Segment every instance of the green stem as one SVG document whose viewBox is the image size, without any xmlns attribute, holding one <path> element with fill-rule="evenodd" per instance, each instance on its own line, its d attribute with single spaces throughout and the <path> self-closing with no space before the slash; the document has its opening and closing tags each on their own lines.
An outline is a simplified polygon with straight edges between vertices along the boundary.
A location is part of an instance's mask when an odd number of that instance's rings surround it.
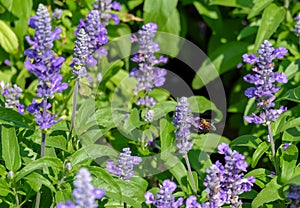
<svg viewBox="0 0 300 208">
<path fill-rule="evenodd" d="M 40 206 L 41 192 L 38 192 L 36 197 L 36 201 L 35 208 L 39 208 Z"/>
<path fill-rule="evenodd" d="M 72 96 L 73 92 L 73 88 L 71 88 L 71 89 L 62 105 L 61 105 L 57 114 L 58 116 L 62 116 L 61 115 L 63 111 L 67 105 Z"/>
<path fill-rule="evenodd" d="M 41 141 L 41 151 L 40 156 L 41 154 L 40 158 L 43 158 L 45 154 L 46 142 L 46 134 L 44 130 L 42 130 Z M 47 98 L 44 98 L 42 102 L 42 104 L 43 110 L 42 115 L 45 119 L 47 111 Z M 36 196 L 36 206 L 34 207 L 39 208 L 40 204 L 41 196 L 41 191 L 39 191 Z M 43 173 L 43 168 L 41 168 L 41 172 Z"/>
<path fill-rule="evenodd" d="M 268 132 L 268 134 L 270 142 L 272 152 L 272 156 L 274 161 L 274 165 L 276 173 L 277 176 L 279 173 L 279 169 L 277 165 L 276 151 L 275 147 L 275 143 L 273 137 L 272 130 L 270 122 L 267 122 Z"/>
<path fill-rule="evenodd" d="M 186 162 L 189 175 L 192 185 L 192 188 L 195 194 L 197 193 L 197 189 L 195 183 L 192 173 L 191 167 L 187 153 L 182 157 L 184 157 Z"/>
<path fill-rule="evenodd" d="M 20 206 L 20 204 L 18 194 L 15 188 L 13 190 L 15 196 L 16 204 L 16 208 L 19 208 Z"/>
<path fill-rule="evenodd" d="M 286 21 L 288 19 L 288 15 L 289 1 L 291 0 L 285 0 L 285 4 L 284 7 L 285 7 L 287 11 L 286 12 Z"/>
<path fill-rule="evenodd" d="M 71 125 L 70 129 L 70 133 L 72 134 L 72 130 L 73 130 L 75 124 L 76 114 L 77 99 L 78 95 L 79 81 L 79 80 L 77 77 L 74 87 L 74 95 L 73 99 L 72 114 Z"/>
</svg>

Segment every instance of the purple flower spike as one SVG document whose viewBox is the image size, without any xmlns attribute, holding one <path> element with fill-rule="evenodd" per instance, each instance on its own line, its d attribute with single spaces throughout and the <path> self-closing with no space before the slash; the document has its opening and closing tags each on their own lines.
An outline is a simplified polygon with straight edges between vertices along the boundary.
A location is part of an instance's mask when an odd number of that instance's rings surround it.
<svg viewBox="0 0 300 208">
<path fill-rule="evenodd" d="M 134 42 L 137 42 L 139 46 L 139 50 L 131 59 L 132 61 L 137 63 L 139 67 L 132 70 L 128 76 L 133 77 L 138 81 L 136 88 L 135 86 L 134 92 L 136 93 L 142 90 L 145 90 L 147 94 L 155 87 L 159 87 L 163 86 L 167 72 L 166 69 L 155 66 L 158 64 L 167 62 L 167 58 L 163 57 L 156 58 L 155 53 L 160 50 L 158 43 L 153 41 L 153 39 L 157 30 L 157 25 L 153 23 L 148 23 L 143 25 L 141 30 L 139 30 L 137 36 L 133 35 L 130 39 Z M 137 105 L 143 101 L 138 100 Z"/>
<path fill-rule="evenodd" d="M 5 108 L 17 109 L 17 110 L 20 114 L 24 114 L 24 105 L 20 103 L 19 98 L 20 98 L 22 94 L 22 90 L 19 86 L 15 84 L 11 87 L 10 83 L 3 84 L 5 83 L 3 82 L 1 87 L 0 88 L 0 91 L 5 99 Z M 3 86 L 3 89 L 1 89 L 2 88 Z"/>
<path fill-rule="evenodd" d="M 104 26 L 100 21 L 100 15 L 98 10 L 94 10 L 90 11 L 85 21 L 80 19 L 80 23 L 76 32 L 75 33 L 77 36 L 77 44 L 86 44 L 85 41 L 87 42 L 88 46 L 88 57 L 84 59 L 86 59 L 86 63 L 90 66 L 94 66 L 98 63 L 97 62 L 96 58 L 101 58 L 102 56 L 107 54 L 107 50 L 102 47 L 108 42 L 107 32 L 106 28 Z M 79 34 L 83 28 L 88 37 L 82 37 L 86 35 L 84 34 Z M 86 53 L 85 51 L 84 54 Z"/>
<path fill-rule="evenodd" d="M 63 203 L 59 203 L 56 207 L 57 208 L 87 208 L 97 208 L 99 204 L 95 201 L 101 199 L 105 195 L 105 191 L 103 189 L 95 188 L 94 187 L 91 182 L 92 182 L 92 178 L 90 173 L 87 168 L 80 168 L 76 176 L 76 179 L 74 183 L 74 188 L 72 192 L 73 197 L 75 201 L 76 202 L 67 201 L 64 205 Z"/>
<path fill-rule="evenodd" d="M 156 198 L 151 192 L 147 192 L 144 196 L 147 205 L 148 204 L 153 204 L 155 207 L 160 208 L 177 208 L 183 205 L 183 198 L 181 197 L 176 201 L 174 196 L 172 194 L 175 190 L 177 186 L 173 181 L 167 179 L 163 181 L 163 184 L 160 190 L 156 195 Z"/>
<path fill-rule="evenodd" d="M 195 124 L 198 119 L 199 118 L 193 118 L 191 113 L 191 109 L 189 107 L 189 103 L 187 98 L 185 97 L 181 97 L 178 102 L 178 103 L 176 107 L 176 111 L 174 115 L 174 119 L 173 121 L 174 125 L 176 128 L 175 132 L 176 138 L 176 145 L 178 148 L 178 152 L 182 154 L 186 154 L 188 151 L 192 149 L 193 144 L 190 138 L 191 133 L 190 129 L 193 124 L 195 127 Z"/>
<path fill-rule="evenodd" d="M 34 38 L 26 37 L 26 39 L 32 47 L 24 52 L 28 59 L 26 60 L 24 64 L 28 71 L 34 75 L 38 78 L 37 97 L 43 99 L 42 103 L 36 104 L 34 99 L 31 105 L 28 106 L 28 111 L 35 114 L 36 123 L 39 125 L 39 129 L 51 128 L 57 121 L 53 120 L 56 116 L 51 114 L 47 111 L 49 104 L 48 99 L 53 98 L 55 93 L 60 93 L 68 87 L 68 84 L 62 82 L 63 76 L 59 73 L 61 68 L 64 61 L 64 57 L 55 57 L 52 49 L 54 40 L 58 39 L 61 32 L 61 28 L 56 28 L 52 32 L 51 20 L 50 15 L 45 6 L 40 3 L 35 17 L 30 18 L 29 24 L 35 31 Z"/>
<path fill-rule="evenodd" d="M 286 194 L 287 197 L 290 201 L 290 206 L 288 207 L 292 208 L 295 208 L 300 206 L 300 185 L 292 184 L 288 190 Z"/>
<path fill-rule="evenodd" d="M 282 83 L 287 83 L 288 79 L 284 73 L 273 72 L 274 66 L 273 60 L 277 58 L 282 58 L 288 51 L 284 47 L 280 47 L 275 49 L 269 41 L 265 40 L 261 45 L 258 51 L 258 58 L 254 54 L 246 55 L 248 54 L 243 55 L 244 61 L 251 64 L 257 63 L 252 69 L 255 74 L 248 74 L 244 76 L 244 80 L 249 83 L 254 84 L 254 87 L 250 87 L 245 91 L 245 95 L 249 98 L 255 98 L 257 104 L 257 108 L 261 110 L 259 115 L 252 114 L 252 116 L 244 116 L 245 120 L 249 123 L 262 124 L 273 121 L 276 121 L 280 114 L 286 111 L 286 108 L 274 109 L 275 104 L 274 102 L 275 98 L 274 94 L 279 91 L 280 87 L 275 85 L 275 82 Z"/>
<path fill-rule="evenodd" d="M 218 161 L 206 170 L 207 174 L 206 178 L 204 180 L 204 185 L 206 186 L 206 190 L 205 190 L 208 194 L 208 201 L 200 207 L 220 207 L 224 205 L 231 205 L 231 207 L 238 207 L 242 205 L 242 201 L 239 199 L 239 195 L 245 192 L 249 192 L 255 181 L 255 177 L 249 176 L 248 178 L 244 178 L 244 174 L 248 165 L 245 160 L 245 156 L 240 154 L 236 151 L 229 148 L 228 144 L 223 143 L 218 146 L 218 153 L 224 155 L 225 163 L 224 165 Z"/>
<path fill-rule="evenodd" d="M 110 0 L 95 0 L 94 6 L 94 10 L 98 10 L 100 14 L 100 19 L 102 24 L 106 27 L 109 23 L 110 19 L 112 19 L 116 25 L 117 24 L 119 23 L 119 18 L 116 14 L 112 13 L 114 9 L 116 11 L 122 10 L 121 9 L 121 4 L 118 2 Z"/>
<path fill-rule="evenodd" d="M 123 148 L 122 152 L 121 152 L 116 164 L 111 160 L 107 161 L 106 166 L 106 170 L 107 168 L 108 172 L 117 176 L 124 180 L 128 181 L 133 177 L 134 173 L 134 166 L 137 165 L 142 162 L 142 159 L 140 157 L 136 156 L 131 156 L 131 153 L 130 148 Z"/>
<path fill-rule="evenodd" d="M 74 52 L 73 61 L 71 65 L 71 66 L 73 69 L 72 71 L 75 76 L 80 78 L 82 77 L 86 77 L 87 75 L 87 71 L 85 65 L 86 62 L 89 54 L 88 43 L 89 37 L 85 31 L 84 28 L 81 28 L 79 32 L 77 34 L 77 39 L 75 42 Z"/>
<path fill-rule="evenodd" d="M 294 31 L 297 36 L 299 37 L 300 35 L 300 15 L 297 16 L 293 19 L 297 21 L 294 27 Z"/>
</svg>

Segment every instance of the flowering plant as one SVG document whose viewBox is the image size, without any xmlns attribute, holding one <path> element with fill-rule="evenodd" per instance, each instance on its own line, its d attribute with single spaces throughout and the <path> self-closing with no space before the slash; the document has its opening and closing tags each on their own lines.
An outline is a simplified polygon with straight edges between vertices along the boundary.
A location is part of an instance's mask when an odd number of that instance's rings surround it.
<svg viewBox="0 0 300 208">
<path fill-rule="evenodd" d="M 213 208 L 222 207 L 300 207 L 300 175 L 299 162 L 300 120 L 299 61 L 300 7 L 296 1 L 287 1 L 173 0 L 122 0 L 10 1 L 0 0 L 0 207 L 94 208 L 103 207 Z"/>
</svg>

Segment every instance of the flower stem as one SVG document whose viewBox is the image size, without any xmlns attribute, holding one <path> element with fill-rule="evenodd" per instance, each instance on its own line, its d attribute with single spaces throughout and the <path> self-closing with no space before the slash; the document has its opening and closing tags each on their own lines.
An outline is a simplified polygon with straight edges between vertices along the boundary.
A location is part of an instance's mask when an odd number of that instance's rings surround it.
<svg viewBox="0 0 300 208">
<path fill-rule="evenodd" d="M 40 158 L 43 158 L 45 154 L 46 140 L 46 134 L 44 130 L 42 130 L 41 141 L 41 149 Z M 44 98 L 42 104 L 43 110 L 42 115 L 45 119 L 46 116 L 47 110 L 47 98 Z M 39 191 L 36 196 L 36 206 L 34 207 L 39 208 L 40 204 L 41 196 L 41 191 Z M 43 173 L 43 168 L 41 168 L 41 172 Z"/>
<path fill-rule="evenodd" d="M 275 144 L 273 137 L 272 130 L 270 122 L 267 122 L 268 131 L 270 143 L 272 152 L 272 156 L 274 161 L 274 165 L 276 173 L 277 174 L 279 173 L 279 169 L 277 165 L 276 153 Z"/>
<path fill-rule="evenodd" d="M 16 208 L 19 208 L 20 206 L 20 204 L 18 194 L 15 188 L 13 189 L 15 196 L 16 204 Z"/>
<path fill-rule="evenodd" d="M 187 153 L 182 157 L 184 157 L 186 162 L 189 175 L 192 185 L 192 188 L 195 194 L 197 193 L 197 189 L 195 183 L 192 173 L 191 167 Z"/>
<path fill-rule="evenodd" d="M 41 158 L 43 158 L 45 154 L 46 140 L 46 135 L 45 131 L 42 131 L 42 135 L 41 146 Z M 43 100 L 43 115 L 44 119 L 46 117 L 47 105 L 47 100 L 45 97 Z"/>
<path fill-rule="evenodd" d="M 40 206 L 41 192 L 38 192 L 36 197 L 36 201 L 35 208 L 39 208 Z"/>
<path fill-rule="evenodd" d="M 74 86 L 74 95 L 73 99 L 72 114 L 71 125 L 70 129 L 70 133 L 72 133 L 73 128 L 74 128 L 76 116 L 76 112 L 77 100 L 78 94 L 79 82 L 79 78 L 77 78 Z"/>
<path fill-rule="evenodd" d="M 127 208 L 127 205 L 125 201 L 124 204 L 123 202 L 124 208 Z"/>
<path fill-rule="evenodd" d="M 286 12 L 286 21 L 288 18 L 288 12 L 289 4 L 289 0 L 285 0 L 285 4 L 284 7 L 285 7 L 287 11 Z"/>
</svg>

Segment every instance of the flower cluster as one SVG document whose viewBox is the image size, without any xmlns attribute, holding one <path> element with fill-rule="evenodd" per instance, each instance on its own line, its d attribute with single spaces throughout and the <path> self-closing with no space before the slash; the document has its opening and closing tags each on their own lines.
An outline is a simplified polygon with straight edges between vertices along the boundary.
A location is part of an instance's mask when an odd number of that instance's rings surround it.
<svg viewBox="0 0 300 208">
<path fill-rule="evenodd" d="M 78 36 L 80 31 L 83 27 L 88 36 L 88 49 L 89 55 L 87 59 L 86 58 L 86 63 L 90 66 L 94 66 L 97 64 L 97 60 L 95 58 L 99 57 L 100 58 L 105 55 L 107 55 L 107 51 L 102 46 L 108 42 L 107 31 L 103 24 L 100 21 L 100 15 L 98 10 L 93 10 L 88 13 L 88 15 L 85 20 L 81 19 L 76 32 L 74 33 Z"/>
<path fill-rule="evenodd" d="M 84 29 L 85 28 L 81 28 L 79 32 L 77 34 L 77 39 L 75 42 L 74 52 L 73 61 L 71 65 L 72 69 L 73 68 L 72 72 L 76 75 L 75 76 L 80 78 L 83 77 L 87 76 L 87 71 L 85 65 L 87 58 L 89 54 L 88 47 L 88 40 L 89 38 L 87 34 Z"/>
<path fill-rule="evenodd" d="M 288 207 L 292 208 L 296 208 L 300 206 L 300 185 L 296 185 L 295 184 L 291 185 L 287 192 L 287 194 L 286 194 L 288 199 L 290 199 L 290 206 Z"/>
<path fill-rule="evenodd" d="M 138 42 L 139 48 L 138 52 L 135 54 L 131 60 L 139 65 L 139 69 L 135 68 L 130 72 L 130 77 L 135 77 L 138 82 L 137 87 L 133 90 L 137 93 L 138 91 L 145 90 L 147 94 L 150 91 L 155 87 L 159 87 L 163 85 L 165 81 L 165 76 L 167 72 L 164 68 L 157 67 L 156 65 L 162 63 L 166 63 L 168 59 L 162 56 L 157 59 L 154 54 L 160 50 L 158 43 L 153 41 L 154 36 L 157 31 L 157 25 L 153 23 L 148 23 L 143 25 L 141 30 L 138 31 L 138 36 L 133 35 L 131 39 L 133 43 L 134 42 Z M 144 105 L 148 107 L 155 105 L 156 102 L 153 97 L 151 101 L 147 96 L 138 100 L 137 105 Z"/>
<path fill-rule="evenodd" d="M 231 205 L 231 207 L 239 207 L 242 203 L 238 196 L 244 192 L 249 192 L 255 181 L 255 177 L 249 176 L 248 178 L 244 178 L 244 172 L 246 172 L 247 164 L 245 161 L 245 156 L 241 155 L 236 150 L 232 151 L 226 143 L 223 143 L 218 146 L 218 153 L 224 155 L 225 161 L 224 165 L 218 161 L 209 168 L 207 170 L 207 175 L 203 182 L 206 187 L 206 191 L 208 194 L 208 201 L 202 206 L 204 207 L 208 205 L 211 207 L 219 207 L 226 204 Z M 215 204 L 217 206 L 211 206 Z"/>
<path fill-rule="evenodd" d="M 100 199 L 104 196 L 105 192 L 103 189 L 95 188 L 94 187 L 91 182 L 92 178 L 90 173 L 87 168 L 81 168 L 78 172 L 76 176 L 76 179 L 74 183 L 74 188 L 72 192 L 73 197 L 75 201 L 76 202 L 69 201 L 69 200 L 65 203 L 66 204 L 62 203 L 57 204 L 56 208 L 97 208 L 99 204 L 95 201 Z"/>
<path fill-rule="evenodd" d="M 10 83 L 7 83 L 1 82 L 2 85 L 0 91 L 5 99 L 5 108 L 9 108 L 14 109 L 12 108 L 17 108 L 17 110 L 20 114 L 24 114 L 24 105 L 20 103 L 19 98 L 20 98 L 22 93 L 22 90 L 18 85 L 14 84 L 11 88 Z"/>
<path fill-rule="evenodd" d="M 199 119 L 198 117 L 193 117 L 191 113 L 191 109 L 189 107 L 189 103 L 187 98 L 185 97 L 181 97 L 178 102 L 178 103 L 176 107 L 176 111 L 174 115 L 174 119 L 173 121 L 174 125 L 176 128 L 175 132 L 176 138 L 176 144 L 178 148 L 178 152 L 180 153 L 185 154 L 191 149 L 192 149 L 193 144 L 190 138 L 191 134 L 191 133 L 190 129 L 192 125 L 196 127 L 201 128 L 201 127 L 196 124 Z"/>
<path fill-rule="evenodd" d="M 300 37 L 300 15 L 297 16 L 293 19 L 297 21 L 294 27 L 294 31 L 298 37 L 299 35 Z"/>
<path fill-rule="evenodd" d="M 26 38 L 29 44 L 31 44 L 32 48 L 25 50 L 24 54 L 28 57 L 24 64 L 27 69 L 38 78 L 37 97 L 44 100 L 40 103 L 35 103 L 35 99 L 29 107 L 29 111 L 35 114 L 36 121 L 38 124 L 40 129 L 49 128 L 55 123 L 54 118 L 56 116 L 51 116 L 47 111 L 48 107 L 51 106 L 48 102 L 48 98 L 53 98 L 54 94 L 58 92 L 62 92 L 63 90 L 67 89 L 68 85 L 67 83 L 62 83 L 62 76 L 59 72 L 62 65 L 64 61 L 64 57 L 55 57 L 52 49 L 54 40 L 58 39 L 61 32 L 61 28 L 55 28 L 54 32 L 52 32 L 51 20 L 50 15 L 45 6 L 39 3 L 38 9 L 35 16 L 29 19 L 29 26 L 35 30 L 35 34 L 32 41 L 28 35 Z"/>
<path fill-rule="evenodd" d="M 110 0 L 95 0 L 94 6 L 94 10 L 98 10 L 100 14 L 101 23 L 105 26 L 106 26 L 110 23 L 109 22 L 111 18 L 114 22 L 114 24 L 119 24 L 120 21 L 118 15 L 112 13 L 112 10 L 118 11 L 121 10 L 121 6 L 119 2 L 114 1 Z"/>
<path fill-rule="evenodd" d="M 173 181 L 166 179 L 168 180 L 164 180 L 162 186 L 159 191 L 156 195 L 156 198 L 151 192 L 147 192 L 144 196 L 145 200 L 146 200 L 146 204 L 152 204 L 156 207 L 159 208 L 176 208 L 180 207 L 183 203 L 183 198 L 181 197 L 176 201 L 174 196 L 172 194 L 175 190 L 177 186 L 176 185 Z"/>
<path fill-rule="evenodd" d="M 134 173 L 134 166 L 139 164 L 142 160 L 140 157 L 136 156 L 131 156 L 131 153 L 130 148 L 123 148 L 122 152 L 120 154 L 116 164 L 111 160 L 107 161 L 106 166 L 108 172 L 117 176 L 124 180 L 129 180 L 133 177 Z"/>
<path fill-rule="evenodd" d="M 245 120 L 250 123 L 261 124 L 266 123 L 272 121 L 276 121 L 280 114 L 286 111 L 286 107 L 282 106 L 278 109 L 274 109 L 275 104 L 274 101 L 276 97 L 273 95 L 279 91 L 280 87 L 275 85 L 275 82 L 281 83 L 285 83 L 288 81 L 286 75 L 283 73 L 277 72 L 273 72 L 274 66 L 273 60 L 277 58 L 281 58 L 288 52 L 284 47 L 280 47 L 275 49 L 269 41 L 265 40 L 261 45 L 258 51 L 258 57 L 253 54 L 248 55 L 247 53 L 243 55 L 244 62 L 252 64 L 257 64 L 252 68 L 253 74 L 248 74 L 243 78 L 247 82 L 255 85 L 254 87 L 250 87 L 245 91 L 245 95 L 249 98 L 255 97 L 257 104 L 258 109 L 261 109 L 259 116 L 253 113 L 252 116 L 245 116 Z"/>
</svg>

